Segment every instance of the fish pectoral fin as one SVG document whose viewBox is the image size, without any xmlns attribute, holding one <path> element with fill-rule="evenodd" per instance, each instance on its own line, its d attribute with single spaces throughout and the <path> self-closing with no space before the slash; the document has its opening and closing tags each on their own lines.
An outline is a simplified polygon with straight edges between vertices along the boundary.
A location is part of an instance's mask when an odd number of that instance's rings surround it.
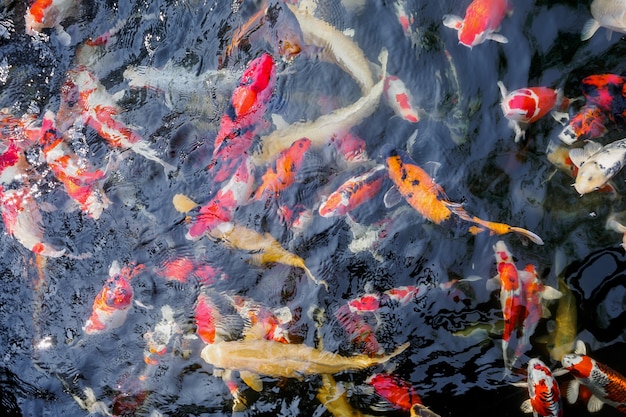
<svg viewBox="0 0 626 417">
<path fill-rule="evenodd" d="M 599 22 L 597 20 L 593 19 L 589 19 L 584 25 L 581 34 L 581 40 L 584 41 L 590 39 L 600 27 L 601 26 Z"/>
<path fill-rule="evenodd" d="M 580 355 L 586 355 L 586 347 L 585 343 L 580 340 L 578 340 L 575 342 L 575 346 L 574 353 Z"/>
<path fill-rule="evenodd" d="M 458 30 L 463 26 L 463 19 L 459 16 L 451 14 L 447 14 L 443 16 L 443 24 L 444 26 Z"/>
<path fill-rule="evenodd" d="M 586 145 L 582 148 L 576 148 L 570 149 L 569 154 L 570 158 L 574 164 L 578 167 L 582 166 L 585 162 L 590 157 L 594 154 L 602 149 L 602 145 L 596 142 L 588 141 Z"/>
<path fill-rule="evenodd" d="M 532 413 L 533 411 L 532 405 L 530 399 L 526 399 L 520 406 L 520 410 L 524 413 Z"/>
<path fill-rule="evenodd" d="M 498 33 L 490 33 L 486 35 L 486 39 L 492 40 L 503 44 L 508 43 L 508 39 L 504 36 Z"/>
<path fill-rule="evenodd" d="M 567 387 L 566 398 L 569 404 L 573 404 L 577 401 L 579 393 L 580 384 L 578 380 L 574 379 L 575 380 L 570 381 Z"/>
<path fill-rule="evenodd" d="M 385 194 L 383 200 L 384 204 L 386 208 L 390 208 L 398 204 L 403 198 L 400 192 L 396 186 L 392 186 Z"/>
<path fill-rule="evenodd" d="M 248 371 L 240 371 L 239 374 L 244 383 L 252 389 L 257 392 L 261 392 L 263 388 L 263 384 L 261 380 L 259 375 Z"/>
<path fill-rule="evenodd" d="M 496 276 L 486 280 L 486 287 L 487 291 L 492 292 L 496 290 L 499 290 L 501 286 L 501 281 L 499 275 L 496 275 Z"/>
<path fill-rule="evenodd" d="M 560 298 L 564 295 L 563 294 L 562 292 L 554 288 L 549 286 L 545 286 L 542 294 L 542 298 L 548 300 L 555 300 Z"/>
<path fill-rule="evenodd" d="M 592 413 L 597 412 L 602 408 L 604 404 L 603 401 L 594 395 L 592 395 L 589 399 L 587 406 L 588 411 Z"/>
</svg>

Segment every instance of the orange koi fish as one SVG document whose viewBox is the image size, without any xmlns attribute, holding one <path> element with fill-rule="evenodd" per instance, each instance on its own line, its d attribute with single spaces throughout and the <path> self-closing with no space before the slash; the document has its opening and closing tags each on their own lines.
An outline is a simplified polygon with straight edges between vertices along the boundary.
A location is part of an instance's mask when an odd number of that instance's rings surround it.
<svg viewBox="0 0 626 417">
<path fill-rule="evenodd" d="M 388 401 L 393 407 L 404 411 L 408 411 L 416 404 L 422 404 L 422 400 L 413 386 L 403 379 L 395 375 L 383 372 L 371 376 L 365 381 L 372 386 L 378 395 Z"/>
<path fill-rule="evenodd" d="M 113 98 L 90 70 L 85 65 L 79 65 L 67 72 L 67 78 L 61 90 L 61 104 L 57 116 L 57 122 L 62 132 L 78 118 L 80 118 L 97 132 L 111 146 L 130 150 L 162 165 L 167 173 L 176 169 L 158 157 L 155 150 L 150 147 L 137 133 L 117 120 L 122 111 Z"/>
<path fill-rule="evenodd" d="M 508 39 L 502 35 L 496 32 L 505 16 L 510 10 L 510 6 L 508 0 L 473 0 L 471 4 L 466 8 L 465 18 L 450 14 L 444 15 L 443 20 L 444 26 L 458 30 L 458 35 L 459 43 L 467 47 L 471 48 L 488 40 L 492 40 L 501 43 L 508 43 Z"/>
<path fill-rule="evenodd" d="M 272 196 L 277 196 L 285 189 L 295 182 L 296 178 L 296 173 L 302 164 L 305 154 L 310 147 L 311 141 L 307 138 L 301 138 L 295 142 L 287 149 L 282 151 L 273 164 L 273 167 L 269 167 L 265 174 L 263 175 L 261 184 L 252 198 L 252 200 L 257 201 L 268 198 Z"/>
<path fill-rule="evenodd" d="M 608 118 L 604 112 L 598 107 L 594 105 L 585 105 L 572 117 L 567 125 L 558 135 L 559 139 L 568 145 L 570 145 L 579 140 L 586 140 L 601 137 L 608 132 L 606 125 L 608 122 Z"/>
<path fill-rule="evenodd" d="M 364 173 L 349 179 L 345 182 L 335 191 L 329 195 L 319 208 L 319 214 L 323 217 L 342 216 L 355 209 L 362 204 L 368 201 L 378 193 L 383 183 L 385 174 L 385 165 L 378 165 Z"/>
<path fill-rule="evenodd" d="M 570 101 L 564 97 L 560 89 L 555 90 L 547 87 L 530 87 L 517 89 L 509 92 L 501 81 L 497 81 L 502 96 L 501 107 L 505 117 L 509 120 L 509 125 L 516 131 L 515 142 L 525 136 L 525 132 L 520 125 L 533 123 L 542 118 L 551 111 L 555 120 L 567 119 L 568 115 L 560 112 L 566 109 L 569 105 Z"/>
<path fill-rule="evenodd" d="M 215 141 L 212 160 L 207 167 L 214 175 L 214 182 L 219 183 L 230 177 L 247 153 L 257 132 L 260 128 L 260 121 L 264 115 L 273 92 L 276 77 L 274 61 L 269 54 L 265 53 L 249 63 L 232 95 L 230 105 L 222 117 L 220 127 Z"/>
<path fill-rule="evenodd" d="M 63 42 L 69 45 L 70 37 L 59 24 L 77 10 L 78 0 L 35 0 L 28 9 L 25 17 L 26 33 L 34 37 L 39 32 L 46 28 L 56 28 L 59 33 L 63 36 Z"/>
<path fill-rule="evenodd" d="M 563 412 L 561 405 L 561 396 L 559 386 L 552 373 L 548 367 L 539 359 L 533 358 L 528 363 L 527 369 L 528 377 L 527 385 L 530 398 L 523 403 L 521 408 L 523 412 L 532 412 L 534 417 L 563 417 Z"/>
<path fill-rule="evenodd" d="M 123 325 L 130 309 L 132 305 L 133 295 L 133 290 L 129 280 L 136 276 L 143 270 L 144 265 L 140 265 L 134 266 L 134 263 L 121 269 L 117 261 L 114 261 L 110 267 L 109 272 L 109 278 L 95 298 L 91 315 L 82 329 L 88 334 L 95 334 L 111 330 L 119 327 Z"/>
<path fill-rule="evenodd" d="M 435 181 L 404 152 L 398 150 L 388 144 L 381 149 L 381 154 L 385 161 L 390 178 L 404 199 L 425 218 L 436 224 L 449 220 L 453 214 L 463 220 L 475 224 L 469 231 L 474 234 L 487 230 L 491 233 L 500 235 L 510 233 L 517 233 L 542 246 L 543 242 L 539 236 L 525 229 L 501 223 L 486 221 L 467 213 L 459 204 L 449 201 L 445 191 Z"/>
<path fill-rule="evenodd" d="M 45 160 L 55 176 L 64 186 L 68 196 L 78 203 L 81 210 L 94 219 L 98 219 L 106 207 L 111 203 L 98 183 L 105 178 L 105 173 L 98 169 L 90 169 L 86 161 L 81 159 L 71 150 L 62 137 L 59 136 L 54 124 L 53 114 L 47 111 L 44 117 L 42 127 L 41 143 Z"/>
<path fill-rule="evenodd" d="M 571 405 L 577 400 L 580 387 L 582 385 L 586 387 L 591 391 L 592 395 L 587 404 L 587 407 L 590 412 L 595 412 L 600 410 L 605 403 L 615 408 L 622 413 L 626 413 L 626 377 L 616 371 L 605 364 L 601 363 L 586 355 L 586 349 L 584 343 L 578 341 L 575 353 L 564 355 L 561 361 L 562 365 L 566 369 L 576 378 L 570 382 L 567 392 L 567 400 Z"/>
</svg>

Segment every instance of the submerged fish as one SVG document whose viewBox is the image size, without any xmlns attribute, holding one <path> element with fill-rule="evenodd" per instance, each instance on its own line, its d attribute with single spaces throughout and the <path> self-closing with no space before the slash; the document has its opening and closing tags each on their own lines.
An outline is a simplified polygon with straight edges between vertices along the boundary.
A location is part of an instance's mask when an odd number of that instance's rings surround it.
<svg viewBox="0 0 626 417">
<path fill-rule="evenodd" d="M 473 0 L 467 8 L 464 18 L 454 15 L 444 15 L 443 20 L 444 26 L 458 30 L 458 35 L 459 43 L 470 48 L 486 41 L 491 40 L 502 43 L 507 43 L 508 39 L 502 35 L 496 32 L 499 28 L 502 21 L 510 8 L 508 0 Z"/>
<path fill-rule="evenodd" d="M 64 44 L 69 44 L 71 39 L 60 24 L 64 20 L 76 12 L 80 0 L 35 0 L 28 9 L 25 15 L 25 21 L 26 33 L 32 36 L 35 36 L 44 29 L 49 28 L 55 28 L 61 37 Z"/>
<path fill-rule="evenodd" d="M 587 21 L 582 29 L 581 40 L 587 40 L 591 38 L 600 27 L 604 27 L 608 29 L 607 38 L 610 38 L 612 31 L 626 33 L 626 1 L 622 0 L 595 0 L 591 3 L 590 10 L 593 18 Z"/>
<path fill-rule="evenodd" d="M 377 394 L 389 402 L 393 407 L 404 411 L 408 411 L 416 404 L 422 404 L 422 400 L 413 385 L 394 374 L 384 372 L 375 374 L 369 377 L 366 382 L 372 386 Z"/>
<path fill-rule="evenodd" d="M 452 218 L 453 214 L 463 220 L 477 225 L 469 230 L 475 234 L 487 230 L 494 234 L 518 233 L 537 244 L 543 244 L 542 238 L 523 228 L 510 226 L 506 224 L 487 221 L 472 216 L 463 209 L 460 204 L 449 201 L 442 187 L 438 185 L 428 173 L 420 167 L 404 152 L 400 151 L 389 145 L 384 145 L 381 150 L 381 154 L 385 161 L 390 178 L 404 199 L 424 217 L 437 225 Z"/>
<path fill-rule="evenodd" d="M 326 198 L 319 207 L 319 214 L 323 217 L 342 216 L 352 211 L 362 204 L 368 201 L 378 193 L 384 180 L 386 171 L 384 165 L 378 165 L 364 173 L 350 178 Z"/>
</svg>

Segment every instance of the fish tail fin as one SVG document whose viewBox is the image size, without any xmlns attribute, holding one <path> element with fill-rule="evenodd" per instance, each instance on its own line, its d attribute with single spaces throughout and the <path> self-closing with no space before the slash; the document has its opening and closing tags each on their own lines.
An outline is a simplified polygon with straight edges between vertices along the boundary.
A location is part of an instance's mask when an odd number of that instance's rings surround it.
<svg viewBox="0 0 626 417">
<path fill-rule="evenodd" d="M 176 194 L 173 198 L 173 204 L 176 210 L 181 213 L 186 213 L 199 205 L 199 204 L 192 200 L 187 196 L 183 194 Z"/>
<path fill-rule="evenodd" d="M 319 285 L 323 285 L 328 292 L 329 288 L 327 282 L 323 280 L 318 280 L 306 266 L 307 265 L 303 265 L 302 268 L 305 272 L 308 277 L 314 282 Z"/>
<path fill-rule="evenodd" d="M 510 227 L 511 231 L 521 235 L 525 237 L 534 243 L 540 245 L 544 245 L 543 241 L 539 236 L 532 232 L 526 229 L 518 227 Z"/>
<path fill-rule="evenodd" d="M 129 148 L 136 153 L 145 157 L 145 158 L 156 162 L 163 166 L 166 175 L 172 172 L 176 171 L 176 167 L 166 162 L 157 156 L 156 151 L 152 148 L 145 142 L 134 142 Z"/>
</svg>

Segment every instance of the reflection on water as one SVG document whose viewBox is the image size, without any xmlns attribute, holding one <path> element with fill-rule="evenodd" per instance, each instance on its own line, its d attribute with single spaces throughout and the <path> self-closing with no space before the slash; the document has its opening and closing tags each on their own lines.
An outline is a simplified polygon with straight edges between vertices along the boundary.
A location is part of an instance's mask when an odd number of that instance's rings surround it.
<svg viewBox="0 0 626 417">
<path fill-rule="evenodd" d="M 367 415 L 409 415 L 373 392 L 372 375 L 391 373 L 412 386 L 423 402 L 440 415 L 522 415 L 519 406 L 527 397 L 527 390 L 509 385 L 524 380 L 523 369 L 530 358 L 541 357 L 553 370 L 561 365 L 545 347 L 562 306 L 552 302 L 513 371 L 506 371 L 502 352 L 503 319 L 499 292 L 490 289 L 486 281 L 497 274 L 493 246 L 499 238 L 507 242 L 518 266 L 533 264 L 546 284 L 557 288 L 559 272 L 578 305 L 575 332 L 596 358 L 621 371 L 618 349 L 623 344 L 625 289 L 621 282 L 625 263 L 620 234 L 604 228 L 608 216 L 623 209 L 621 176 L 613 181 L 617 196 L 597 192 L 578 197 L 566 172 L 557 171 L 544 152 L 563 127 L 547 116 L 526 128 L 526 139 L 517 143 L 500 108 L 499 80 L 511 90 L 536 84 L 562 88 L 567 98 L 580 96 L 580 79 L 597 72 L 621 73 L 622 39 L 598 35 L 582 43 L 579 34 L 590 8 L 576 2 L 518 2 L 500 26 L 509 43 L 486 42 L 470 49 L 458 44 L 457 33 L 441 24 L 444 14 L 463 14 L 464 6 L 453 2 L 303 1 L 315 21 L 298 20 L 283 2 L 270 2 L 277 16 L 266 18 L 260 1 L 53 1 L 76 4 L 37 36 L 27 35 L 24 20 L 29 2 L 5 0 L 0 7 L 0 104 L 1 160 L 3 191 L 27 190 L 35 200 L 40 223 L 31 208 L 15 229 L 7 218 L 1 239 L 1 353 L 0 402 L 5 415 L 113 414 L 118 415 L 230 415 L 239 400 L 243 415 L 343 415 L 356 410 Z M 305 150 L 286 189 L 249 202 L 247 197 L 280 166 L 278 160 L 259 162 L 248 179 L 240 171 L 233 187 L 241 204 L 213 215 L 229 215 L 239 229 L 210 229 L 202 239 L 187 240 L 190 223 L 207 213 L 195 205 L 181 210 L 171 202 L 179 193 L 203 206 L 224 190 L 208 167 L 225 114 L 234 118 L 230 100 L 250 62 L 265 51 L 275 60 L 276 84 L 255 124 L 249 153 L 259 153 L 267 134 L 285 124 L 310 123 L 336 111 L 335 123 L 354 120 L 330 141 Z M 389 205 L 387 179 L 347 216 L 319 216 L 319 205 L 342 184 L 383 162 L 378 152 L 385 143 L 406 151 L 458 203 L 475 216 L 529 229 L 545 240 L 542 247 L 512 235 L 471 234 L 472 228 L 459 219 L 438 225 L 420 215 L 402 199 Z M 199 358 L 205 342 L 198 335 L 225 342 L 244 338 L 273 338 L 345 355 L 389 353 L 407 341 L 410 348 L 386 363 L 362 370 L 284 380 L 267 371 L 258 393 L 246 374 L 216 369 Z M 84 327 L 115 260 L 121 266 L 144 265 L 130 281 L 133 302 L 119 328 L 88 335 Z M 38 138 L 31 144 L 46 111 L 56 113 L 56 128 L 79 166 L 101 170 L 97 183 L 110 202 L 99 217 L 78 208 L 81 194 L 71 188 L 92 190 L 93 182 L 66 178 L 84 171 L 69 171 Z M 376 97 L 371 112 L 346 113 L 379 82 L 382 49 L 388 50 L 387 71 L 407 87 L 419 122 L 405 119 L 389 92 Z M 19 237 L 23 229 L 66 254 L 58 257 L 36 256 Z M 93 95 L 67 73 L 93 75 L 99 93 Z M 325 23 L 346 44 L 332 50 L 319 28 Z M 564 405 L 566 416 L 587 415 L 585 407 Z M 254 102 L 258 90 L 244 90 L 241 108 Z M 120 136 L 143 144 L 115 147 Z M 247 126 L 225 139 L 229 141 L 253 128 Z M 614 408 L 604 407 L 602 415 L 618 415 Z M 9 161 L 12 143 L 21 150 Z M 617 139 L 620 125 L 606 135 Z M 81 100 L 91 100 L 90 114 Z"/>
</svg>

